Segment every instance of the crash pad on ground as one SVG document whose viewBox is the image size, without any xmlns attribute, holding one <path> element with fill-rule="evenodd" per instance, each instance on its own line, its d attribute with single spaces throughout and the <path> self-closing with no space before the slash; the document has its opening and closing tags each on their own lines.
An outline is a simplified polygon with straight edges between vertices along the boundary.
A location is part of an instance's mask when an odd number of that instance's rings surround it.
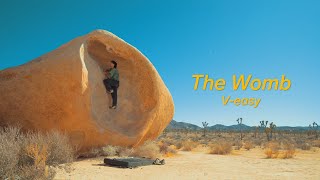
<svg viewBox="0 0 320 180">
<path fill-rule="evenodd" d="M 104 159 L 104 163 L 111 166 L 115 166 L 125 168 L 132 168 L 140 166 L 144 166 L 151 165 L 153 164 L 154 160 L 146 158 L 133 157 L 130 157 L 126 158 L 116 158 L 110 159 L 112 158 L 106 158 Z"/>
</svg>

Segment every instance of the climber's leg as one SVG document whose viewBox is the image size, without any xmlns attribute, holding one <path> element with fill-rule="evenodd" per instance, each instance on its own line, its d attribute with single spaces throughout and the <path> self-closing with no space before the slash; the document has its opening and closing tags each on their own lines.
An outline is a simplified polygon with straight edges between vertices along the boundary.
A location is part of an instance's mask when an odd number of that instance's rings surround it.
<svg viewBox="0 0 320 180">
<path fill-rule="evenodd" d="M 104 79 L 103 82 L 106 88 L 107 92 L 111 92 L 112 88 L 111 85 L 112 87 L 112 79 Z"/>
<path fill-rule="evenodd" d="M 113 93 L 111 93 L 113 101 L 113 102 L 112 106 L 115 107 L 113 106 L 117 106 L 117 87 L 113 86 Z"/>
<path fill-rule="evenodd" d="M 114 84 L 111 86 L 113 91 L 111 94 L 112 98 L 112 106 L 111 106 L 108 108 L 116 109 L 117 105 L 117 92 L 119 85 L 119 81 L 114 80 Z"/>
</svg>

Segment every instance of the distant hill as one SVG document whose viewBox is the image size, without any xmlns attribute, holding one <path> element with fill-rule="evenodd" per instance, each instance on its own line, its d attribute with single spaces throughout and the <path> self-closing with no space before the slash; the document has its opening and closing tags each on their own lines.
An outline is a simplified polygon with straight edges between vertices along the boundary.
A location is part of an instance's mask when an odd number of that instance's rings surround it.
<svg viewBox="0 0 320 180">
<path fill-rule="evenodd" d="M 219 124 L 216 124 L 216 125 L 208 127 L 209 130 L 240 130 L 240 125 L 235 125 L 227 126 Z M 254 129 L 254 127 L 248 126 L 244 124 L 242 124 L 241 127 L 242 130 L 249 130 Z"/>
<path fill-rule="evenodd" d="M 168 130 L 177 129 L 185 129 L 196 130 L 200 130 L 204 128 L 198 126 L 191 123 L 182 122 L 178 122 L 174 120 L 172 120 L 166 129 Z M 230 131 L 235 131 L 240 130 L 240 125 L 232 125 L 228 126 L 220 124 L 215 124 L 217 125 L 209 126 L 208 129 L 211 130 Z M 299 126 L 295 127 L 285 126 L 280 126 L 275 129 L 281 130 L 285 130 L 300 131 L 308 130 L 308 127 L 303 127 Z M 244 130 L 254 130 L 255 128 L 255 126 L 250 126 L 243 124 L 242 125 L 241 129 Z"/>
<path fill-rule="evenodd" d="M 307 127 L 298 126 L 294 127 L 286 126 L 279 126 L 281 127 L 277 127 L 277 129 L 282 130 L 293 130 L 298 131 L 307 130 L 310 128 L 306 126 Z"/>
<path fill-rule="evenodd" d="M 196 125 L 189 123 L 182 122 L 178 122 L 174 120 L 172 120 L 169 125 L 168 125 L 166 129 L 170 130 L 173 129 L 184 129 L 197 130 L 201 130 L 202 128 Z"/>
</svg>

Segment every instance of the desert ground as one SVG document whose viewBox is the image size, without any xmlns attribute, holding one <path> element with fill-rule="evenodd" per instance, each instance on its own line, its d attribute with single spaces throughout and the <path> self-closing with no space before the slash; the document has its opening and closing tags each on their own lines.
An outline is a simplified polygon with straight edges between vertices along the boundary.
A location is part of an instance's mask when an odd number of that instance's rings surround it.
<svg viewBox="0 0 320 180">
<path fill-rule="evenodd" d="M 135 147 L 106 145 L 101 147 L 96 147 L 83 152 L 79 151 L 70 143 L 67 135 L 56 132 L 51 132 L 46 134 L 38 133 L 22 133 L 18 128 L 5 128 L 0 133 L 0 179 L 127 179 L 291 179 L 320 179 L 320 140 L 318 131 L 273 131 L 272 136 L 270 131 L 232 131 L 172 130 L 163 132 L 157 139 L 147 141 L 140 145 Z M 131 169 L 113 167 L 103 164 L 104 157 L 112 158 L 137 157 L 144 157 L 152 159 L 165 159 L 166 163 L 162 165 L 156 165 L 142 166 Z"/>
<path fill-rule="evenodd" d="M 56 179 L 320 179 L 320 152 L 319 148 L 313 148 L 307 151 L 297 150 L 293 158 L 287 159 L 269 159 L 265 158 L 263 149 L 258 147 L 248 150 L 243 149 L 237 150 L 233 150 L 229 155 L 220 155 L 208 154 L 205 148 L 197 148 L 191 151 L 179 151 L 174 155 L 170 157 L 164 157 L 166 161 L 166 165 L 158 165 L 144 166 L 132 169 L 128 169 L 105 166 L 103 163 L 103 157 L 79 160 L 71 164 L 69 172 L 62 168 L 57 170 Z"/>
</svg>

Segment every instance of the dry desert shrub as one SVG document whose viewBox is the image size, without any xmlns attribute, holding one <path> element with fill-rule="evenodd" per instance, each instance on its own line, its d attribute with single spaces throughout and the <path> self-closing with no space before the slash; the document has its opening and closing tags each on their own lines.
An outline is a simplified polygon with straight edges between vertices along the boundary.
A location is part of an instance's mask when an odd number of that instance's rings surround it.
<svg viewBox="0 0 320 180">
<path fill-rule="evenodd" d="M 295 148 L 293 144 L 289 143 L 286 143 L 282 146 L 284 146 L 283 151 L 281 153 L 280 158 L 285 159 L 293 158 L 295 153 Z"/>
<path fill-rule="evenodd" d="M 242 148 L 243 144 L 242 145 L 241 141 L 237 140 L 233 140 L 232 143 L 232 147 L 233 145 L 235 150 L 240 150 Z M 219 141 L 224 141 L 222 140 L 221 140 Z"/>
<path fill-rule="evenodd" d="M 281 143 L 274 141 L 267 143 L 265 150 L 265 154 L 267 158 L 273 158 L 273 159 L 277 158 L 286 159 L 293 158 L 295 154 L 295 148 L 293 143 L 289 141 L 285 141 Z"/>
<path fill-rule="evenodd" d="M 111 145 L 107 145 L 103 147 L 94 147 L 87 151 L 80 154 L 79 157 L 84 158 L 93 158 L 103 156 L 112 156 L 127 157 L 132 156 L 134 151 L 132 148 L 127 147 L 113 146 Z"/>
<path fill-rule="evenodd" d="M 105 156 L 115 156 L 117 155 L 119 151 L 119 147 L 117 146 L 108 145 L 102 148 L 102 155 Z"/>
<path fill-rule="evenodd" d="M 50 179 L 54 179 L 54 177 L 56 173 L 54 169 L 47 166 L 46 165 L 45 169 L 39 168 L 33 165 L 29 165 L 31 166 L 24 166 L 20 168 L 15 177 L 17 178 L 15 179 L 20 179 L 33 180 Z"/>
<path fill-rule="evenodd" d="M 52 166 L 56 166 L 62 163 L 67 163 L 73 161 L 73 152 L 68 140 L 67 136 L 64 135 L 57 132 L 51 132 L 46 134 L 36 133 L 21 133 L 20 128 L 7 127 L 0 130 L 0 179 L 52 179 L 55 173 Z"/>
<path fill-rule="evenodd" d="M 46 163 L 48 156 L 48 149 L 47 145 L 30 144 L 26 146 L 25 153 L 26 156 L 29 157 L 32 162 L 31 164 L 35 166 L 37 168 L 42 168 L 44 169 L 46 165 Z"/>
<path fill-rule="evenodd" d="M 126 147 L 120 147 L 118 151 L 118 156 L 123 157 L 128 157 L 133 155 L 134 153 L 134 149 Z"/>
<path fill-rule="evenodd" d="M 169 145 L 168 143 L 164 142 L 159 142 L 158 145 L 160 149 L 160 153 L 161 153 L 167 156 L 171 156 L 177 153 L 176 147 L 173 145 Z"/>
<path fill-rule="evenodd" d="M 199 143 L 193 141 L 187 140 L 189 141 L 184 141 L 182 144 L 182 150 L 185 151 L 191 151 L 196 148 L 199 144 Z"/>
<path fill-rule="evenodd" d="M 178 150 L 183 148 L 183 142 L 181 141 L 175 141 L 174 146 L 175 144 L 175 146 Z"/>
<path fill-rule="evenodd" d="M 163 143 L 161 142 L 157 143 L 153 141 L 147 141 L 142 145 L 140 146 L 135 148 L 107 145 L 103 147 L 99 147 L 93 148 L 89 151 L 85 153 L 82 154 L 81 157 L 90 158 L 101 156 L 113 156 L 126 157 L 133 156 L 151 158 L 155 158 L 159 156 L 162 153 L 166 155 L 169 154 L 171 155 L 176 153 L 175 146 L 173 145 L 168 145 L 167 143 Z"/>
<path fill-rule="evenodd" d="M 80 158 L 93 158 L 101 156 L 103 154 L 102 149 L 101 147 L 94 147 L 90 149 L 85 152 L 84 152 L 79 155 Z"/>
<path fill-rule="evenodd" d="M 272 142 L 267 143 L 265 146 L 265 152 L 264 152 L 266 156 L 266 158 L 277 158 L 279 154 L 280 146 L 281 145 L 277 142 L 272 141 Z"/>
<path fill-rule="evenodd" d="M 49 156 L 48 154 L 47 164 L 50 165 L 55 166 L 64 163 L 69 163 L 73 162 L 75 157 L 74 156 L 75 153 L 72 146 L 71 145 L 68 136 L 62 133 L 55 131 L 53 131 L 46 134 L 46 141 L 48 145 L 48 150 Z"/>
<path fill-rule="evenodd" d="M 209 151 L 210 154 L 217 154 L 221 155 L 228 154 L 232 151 L 232 145 L 229 143 L 225 141 L 217 141 L 219 142 L 215 142 L 215 143 L 210 145 L 209 148 L 210 148 Z"/>
<path fill-rule="evenodd" d="M 244 143 L 243 148 L 247 150 L 249 150 L 253 148 L 255 146 L 251 143 L 253 142 L 248 141 Z"/>
<path fill-rule="evenodd" d="M 252 142 L 254 146 L 260 146 L 260 148 L 262 144 L 262 140 L 260 139 L 253 139 Z"/>
<path fill-rule="evenodd" d="M 312 146 L 310 142 L 307 141 L 309 140 L 303 139 L 297 139 L 294 141 L 292 142 L 295 142 L 296 147 L 301 149 L 302 150 L 309 150 L 313 147 Z"/>
<path fill-rule="evenodd" d="M 162 142 L 169 145 L 175 145 L 177 141 L 170 138 L 167 138 L 159 140 L 159 142 Z"/>
<path fill-rule="evenodd" d="M 7 128 L 0 131 L 0 179 L 4 179 L 10 177 L 14 174 L 17 169 L 15 168 L 18 166 L 19 158 L 20 147 L 19 142 L 19 138 L 17 138 L 20 134 L 19 135 L 19 130 L 15 128 Z"/>
<path fill-rule="evenodd" d="M 152 141 L 147 141 L 141 146 L 137 147 L 134 151 L 132 155 L 140 157 L 152 158 L 153 159 L 158 157 L 160 153 L 160 149 L 156 142 Z"/>
<path fill-rule="evenodd" d="M 24 135 L 23 142 L 21 143 L 24 148 L 22 149 L 26 149 L 30 144 L 36 144 L 41 146 L 45 146 L 47 147 L 48 155 L 46 162 L 46 164 L 52 166 L 56 166 L 63 163 L 68 163 L 73 162 L 74 158 L 74 151 L 70 143 L 68 136 L 62 133 L 56 131 L 52 131 L 45 134 L 40 133 L 30 132 Z"/>
<path fill-rule="evenodd" d="M 313 147 L 317 147 L 320 148 L 320 140 L 314 140 L 312 143 Z"/>
<path fill-rule="evenodd" d="M 312 145 L 307 142 L 303 142 L 303 143 L 296 144 L 298 145 L 296 146 L 302 150 L 310 150 L 312 146 L 310 146 Z"/>
</svg>

